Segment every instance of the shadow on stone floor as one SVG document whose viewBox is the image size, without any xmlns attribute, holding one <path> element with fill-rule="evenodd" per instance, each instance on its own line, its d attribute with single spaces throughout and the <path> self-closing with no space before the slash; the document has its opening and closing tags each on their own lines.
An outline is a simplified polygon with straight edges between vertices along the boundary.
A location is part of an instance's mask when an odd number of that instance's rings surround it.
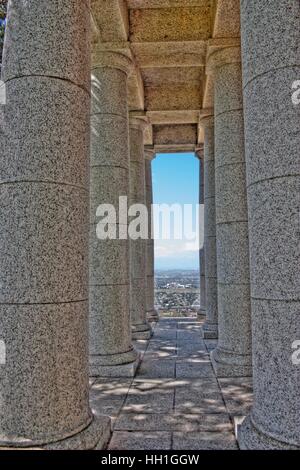
<svg viewBox="0 0 300 470">
<path fill-rule="evenodd" d="M 234 422 L 236 418 L 241 419 L 249 410 L 252 400 L 251 380 L 242 378 L 217 379 L 211 365 L 209 353 L 216 345 L 215 341 L 201 339 L 201 322 L 193 318 L 162 319 L 155 325 L 153 337 L 149 341 L 135 342 L 135 346 L 142 352 L 142 359 L 134 379 L 100 379 L 91 381 L 90 401 L 93 410 L 97 415 L 106 414 L 112 418 L 113 433 L 108 448 L 112 450 L 198 450 L 221 449 L 238 449 L 234 433 Z"/>
</svg>

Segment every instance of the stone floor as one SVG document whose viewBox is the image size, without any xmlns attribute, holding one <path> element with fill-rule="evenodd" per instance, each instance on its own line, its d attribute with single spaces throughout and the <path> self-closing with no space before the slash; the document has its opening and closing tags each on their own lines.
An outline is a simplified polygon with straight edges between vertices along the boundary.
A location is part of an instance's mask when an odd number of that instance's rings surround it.
<svg viewBox="0 0 300 470">
<path fill-rule="evenodd" d="M 95 413 L 110 415 L 113 423 L 113 432 L 108 449 L 113 450 L 166 450 L 239 449 L 234 434 L 234 423 L 248 412 L 252 399 L 251 380 L 243 378 L 217 379 L 211 366 L 209 351 L 215 347 L 215 341 L 201 339 L 201 323 L 194 318 L 165 318 L 153 326 L 154 334 L 150 341 L 140 341 L 135 343 L 142 353 L 142 361 L 134 379 L 100 379 L 91 382 L 91 405 Z"/>
</svg>

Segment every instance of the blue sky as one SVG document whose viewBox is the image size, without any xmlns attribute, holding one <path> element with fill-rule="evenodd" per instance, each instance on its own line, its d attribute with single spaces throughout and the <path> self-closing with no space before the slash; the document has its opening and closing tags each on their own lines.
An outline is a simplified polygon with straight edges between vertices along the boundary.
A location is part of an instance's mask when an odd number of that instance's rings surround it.
<svg viewBox="0 0 300 470">
<path fill-rule="evenodd" d="M 199 162 L 192 152 L 184 154 L 157 154 L 156 159 L 152 161 L 153 183 L 153 199 L 154 204 L 198 204 L 199 200 Z M 199 269 L 199 246 L 187 240 L 155 240 L 155 269 Z"/>
</svg>

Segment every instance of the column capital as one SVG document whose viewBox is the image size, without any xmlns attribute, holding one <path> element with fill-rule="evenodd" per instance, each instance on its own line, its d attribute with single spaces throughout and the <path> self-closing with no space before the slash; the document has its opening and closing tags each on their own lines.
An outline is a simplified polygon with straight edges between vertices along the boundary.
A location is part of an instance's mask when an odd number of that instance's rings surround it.
<svg viewBox="0 0 300 470">
<path fill-rule="evenodd" d="M 144 152 L 145 160 L 151 161 L 156 158 L 156 152 L 154 148 L 154 147 L 149 146 L 145 146 L 144 148 Z"/>
<path fill-rule="evenodd" d="M 196 158 L 197 158 L 201 160 L 204 158 L 204 145 L 199 145 L 195 150 L 195 154 Z"/>
<path fill-rule="evenodd" d="M 214 76 L 218 68 L 219 68 L 225 65 L 232 64 L 240 64 L 242 59 L 241 58 L 241 49 L 240 45 L 234 45 L 232 46 L 226 46 L 217 48 L 217 49 L 213 48 L 210 54 L 209 51 L 206 66 L 206 74 Z"/>
<path fill-rule="evenodd" d="M 129 113 L 129 125 L 130 129 L 134 129 L 141 130 L 143 133 L 149 124 L 149 120 L 145 113 L 146 112 L 140 111 L 142 112 L 137 111 L 133 111 Z"/>
<path fill-rule="evenodd" d="M 113 68 L 118 69 L 124 72 L 129 76 L 134 71 L 134 65 L 131 59 L 127 56 L 121 53 L 114 51 L 104 51 L 99 47 L 101 46 L 97 45 L 93 47 L 92 54 L 92 68 L 102 68 L 100 67 Z"/>
<path fill-rule="evenodd" d="M 203 129 L 210 128 L 214 127 L 214 109 L 212 108 L 208 108 L 200 111 L 199 122 L 199 126 L 203 128 Z"/>
</svg>

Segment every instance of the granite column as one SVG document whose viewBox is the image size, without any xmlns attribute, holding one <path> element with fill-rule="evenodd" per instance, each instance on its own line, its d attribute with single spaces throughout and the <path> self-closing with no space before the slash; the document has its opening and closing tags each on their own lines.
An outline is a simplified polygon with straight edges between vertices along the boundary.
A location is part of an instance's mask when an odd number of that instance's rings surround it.
<svg viewBox="0 0 300 470">
<path fill-rule="evenodd" d="M 146 317 L 146 300 L 147 296 L 146 289 L 146 251 L 148 231 L 148 214 L 142 208 L 147 209 L 146 204 L 145 170 L 144 153 L 144 139 L 143 135 L 147 122 L 146 117 L 132 114 L 130 116 L 130 205 L 132 209 L 136 204 L 136 213 L 132 219 L 139 218 L 138 230 L 133 239 L 133 234 L 131 234 L 130 245 L 130 265 L 131 287 L 131 300 L 130 307 L 131 313 L 132 333 L 133 339 L 149 339 L 151 336 L 151 328 Z M 138 207 L 141 206 L 141 211 Z"/>
<path fill-rule="evenodd" d="M 127 210 L 129 191 L 129 124 L 127 98 L 127 78 L 133 64 L 127 57 L 118 53 L 97 51 L 97 46 L 93 52 L 91 137 L 90 200 L 91 213 L 90 218 L 90 372 L 92 376 L 133 376 L 137 366 L 137 354 L 132 344 L 130 313 L 130 297 L 129 248 Z M 108 216 L 105 207 L 100 204 L 110 204 L 113 212 Z M 120 197 L 124 200 L 120 205 Z"/>
<path fill-rule="evenodd" d="M 90 90 L 90 1 L 80 2 L 69 0 L 62 2 L 9 0 L 2 76 L 6 87 L 6 104 L 1 107 L 1 115 L 0 199 L 1 214 L 0 233 L 0 335 L 6 349 L 6 361 L 0 365 L 0 445 L 15 447 L 43 446 L 52 449 L 84 449 L 105 446 L 110 434 L 110 423 L 107 417 L 94 419 L 89 406 L 88 353 L 88 186 Z"/>
<path fill-rule="evenodd" d="M 299 351 L 300 329 L 300 303 L 299 290 L 300 268 L 299 233 L 300 190 L 300 114 L 299 87 L 295 85 L 300 77 L 300 5 L 298 0 L 279 0 L 276 5 L 270 0 L 265 0 L 256 8 L 255 2 L 241 1 L 241 15 L 245 127 L 249 221 L 253 350 L 253 375 L 254 403 L 251 413 L 239 430 L 238 437 L 242 449 L 300 449 L 300 370 Z"/>
<path fill-rule="evenodd" d="M 213 73 L 215 92 L 214 100 L 215 106 L 215 170 L 216 216 L 217 268 L 218 278 L 218 345 L 211 355 L 214 369 L 218 377 L 243 376 L 252 376 L 251 351 L 251 321 L 248 217 L 246 183 L 246 167 L 245 162 L 243 108 L 241 63 L 240 46 L 216 49 L 208 58 L 208 73 Z"/>
<path fill-rule="evenodd" d="M 203 243 L 203 247 L 200 249 L 199 254 L 200 281 L 200 307 L 198 313 L 198 315 L 200 318 L 206 315 L 206 294 L 205 271 L 205 264 L 206 260 L 205 255 L 205 248 Z M 199 204 L 204 206 L 204 184 L 205 186 L 204 177 L 204 152 L 203 147 L 196 150 L 196 155 L 199 160 Z M 205 234 L 205 222 L 203 227 L 199 227 Z"/>
<path fill-rule="evenodd" d="M 217 286 L 217 268 L 216 245 L 216 227 L 215 204 L 215 177 L 214 142 L 214 118 L 212 114 L 201 117 L 200 124 L 204 130 L 204 134 L 205 138 L 204 143 L 204 209 L 205 228 L 204 237 L 204 247 L 206 255 L 205 272 L 206 294 L 206 320 L 202 330 L 203 337 L 206 339 L 218 339 L 218 309 Z"/>
<path fill-rule="evenodd" d="M 152 211 L 153 197 L 152 170 L 152 162 L 156 155 L 154 149 L 150 147 L 144 147 L 145 163 L 145 172 L 146 194 L 146 203 L 148 211 L 148 237 L 146 249 L 147 279 L 147 283 L 146 288 L 147 292 L 146 296 L 147 308 L 147 317 L 148 321 L 159 321 L 159 316 L 155 306 L 155 270 L 154 272 L 155 264 L 154 254 L 153 221 Z"/>
</svg>

